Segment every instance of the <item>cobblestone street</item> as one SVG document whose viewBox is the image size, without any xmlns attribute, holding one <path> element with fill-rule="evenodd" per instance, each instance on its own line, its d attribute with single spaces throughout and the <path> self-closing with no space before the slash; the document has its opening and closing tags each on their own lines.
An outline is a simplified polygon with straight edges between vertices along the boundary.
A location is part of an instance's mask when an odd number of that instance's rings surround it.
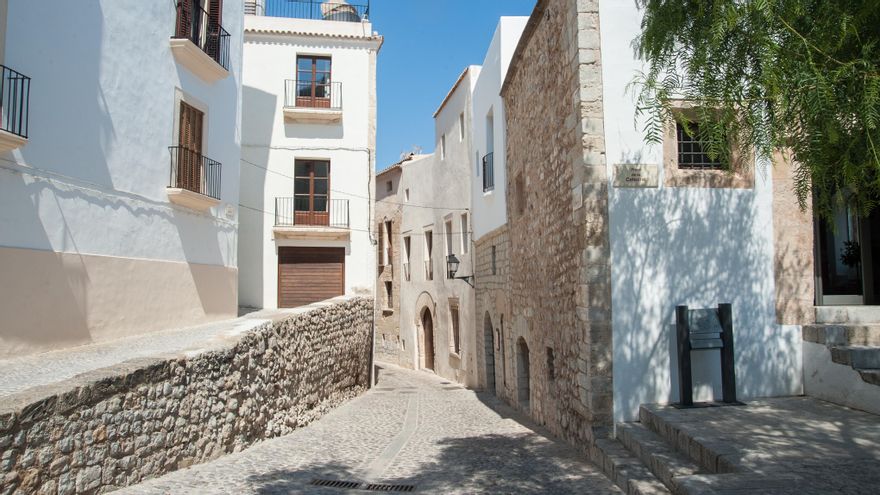
<svg viewBox="0 0 880 495">
<path fill-rule="evenodd" d="M 369 483 L 412 485 L 420 493 L 621 493 L 601 472 L 569 446 L 550 439 L 526 424 L 519 415 L 495 399 L 466 389 L 424 372 L 416 372 L 383 365 L 379 372 L 379 384 L 366 394 L 344 405 L 318 421 L 289 435 L 261 443 L 249 449 L 116 492 L 123 494 L 208 493 L 245 493 L 266 494 L 299 493 L 366 493 L 363 489 Z M 323 488 L 309 484 L 316 479 L 361 482 L 359 489 Z"/>
</svg>

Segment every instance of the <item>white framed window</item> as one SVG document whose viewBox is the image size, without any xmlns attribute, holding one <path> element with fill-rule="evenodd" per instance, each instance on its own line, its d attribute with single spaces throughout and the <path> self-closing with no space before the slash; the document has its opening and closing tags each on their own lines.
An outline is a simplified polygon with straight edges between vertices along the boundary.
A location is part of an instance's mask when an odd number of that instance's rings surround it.
<svg viewBox="0 0 880 495">
<path fill-rule="evenodd" d="M 453 223 L 452 218 L 447 218 L 444 223 L 445 233 L 445 238 L 446 256 L 454 254 L 453 241 Z"/>
<path fill-rule="evenodd" d="M 410 198 L 410 190 L 407 188 L 404 193 L 404 202 L 409 202 Z"/>
<path fill-rule="evenodd" d="M 461 253 L 466 255 L 469 251 L 469 229 L 468 214 L 464 213 L 460 215 L 461 249 Z"/>
<path fill-rule="evenodd" d="M 459 304 L 457 299 L 449 299 L 450 315 L 450 331 L 449 348 L 450 352 L 456 355 L 461 355 L 460 332 Z"/>
<path fill-rule="evenodd" d="M 424 258 L 426 280 L 433 280 L 433 230 L 424 230 L 425 253 Z"/>
<path fill-rule="evenodd" d="M 440 156 L 441 160 L 445 160 L 446 156 L 446 139 L 445 134 L 441 136 L 440 149 Z"/>
</svg>

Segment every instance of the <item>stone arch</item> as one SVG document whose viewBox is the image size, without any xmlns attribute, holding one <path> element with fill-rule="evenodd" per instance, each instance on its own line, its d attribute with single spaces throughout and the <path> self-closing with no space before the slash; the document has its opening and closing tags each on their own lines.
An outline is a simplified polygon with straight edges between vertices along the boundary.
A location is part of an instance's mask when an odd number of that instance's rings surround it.
<svg viewBox="0 0 880 495">
<path fill-rule="evenodd" d="M 519 337 L 516 346 L 516 366 L 517 384 L 517 399 L 521 409 L 526 412 L 530 412 L 530 358 L 528 345 L 523 337 Z"/>
<path fill-rule="evenodd" d="M 484 319 L 484 349 L 486 372 L 486 390 L 495 393 L 496 389 L 495 362 L 495 340 L 493 327 L 491 317 L 487 310 Z"/>
<path fill-rule="evenodd" d="M 417 349 L 417 365 L 418 369 L 428 369 L 434 371 L 436 364 L 436 347 L 435 343 L 436 329 L 436 318 L 435 305 L 432 297 L 426 292 L 422 292 L 416 300 L 416 318 L 415 325 L 417 329 L 416 335 Z"/>
</svg>

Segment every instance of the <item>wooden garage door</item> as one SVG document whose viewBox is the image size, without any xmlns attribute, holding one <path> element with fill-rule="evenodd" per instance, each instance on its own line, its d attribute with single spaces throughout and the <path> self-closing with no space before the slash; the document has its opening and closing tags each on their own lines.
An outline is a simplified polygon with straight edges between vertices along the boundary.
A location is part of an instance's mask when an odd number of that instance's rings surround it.
<svg viewBox="0 0 880 495">
<path fill-rule="evenodd" d="M 279 307 L 285 308 L 296 307 L 331 298 L 344 294 L 344 260 L 345 252 L 344 248 L 281 247 L 279 251 L 278 282 Z"/>
</svg>

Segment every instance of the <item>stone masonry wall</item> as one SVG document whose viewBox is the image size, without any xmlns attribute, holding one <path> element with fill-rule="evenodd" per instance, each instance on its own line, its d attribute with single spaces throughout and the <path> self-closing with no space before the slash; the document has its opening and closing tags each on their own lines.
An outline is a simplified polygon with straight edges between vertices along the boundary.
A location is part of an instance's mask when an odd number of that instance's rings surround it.
<svg viewBox="0 0 880 495">
<path fill-rule="evenodd" d="M 401 216 L 401 205 L 392 202 L 398 201 L 396 194 L 390 197 L 389 203 L 378 201 L 376 207 L 377 229 L 383 229 L 385 221 L 391 221 L 392 233 L 391 258 L 392 264 L 384 267 L 381 263 L 381 252 L 378 267 L 378 275 L 376 291 L 375 346 L 376 360 L 408 367 L 412 367 L 411 363 L 407 363 L 402 353 L 400 334 L 400 300 L 401 280 L 404 276 L 402 262 L 403 248 L 399 245 L 403 242 L 400 234 Z M 386 282 L 392 282 L 392 296 L 389 302 L 386 293 Z M 380 186 L 384 188 L 384 183 L 380 182 Z"/>
<path fill-rule="evenodd" d="M 507 360 L 516 366 L 517 404 L 556 434 L 585 449 L 596 438 L 608 435 L 612 420 L 612 357 L 607 181 L 605 162 L 598 0 L 539 0 L 526 28 L 502 90 L 507 118 L 508 207 L 510 246 L 512 355 Z M 528 347 L 528 379 L 525 374 L 523 347 L 520 338 Z"/>
<path fill-rule="evenodd" d="M 369 388 L 370 346 L 373 306 L 371 299 L 351 298 L 263 325 L 191 357 L 171 356 L 132 361 L 81 376 L 60 384 L 22 392 L 0 406 L 0 493 L 79 494 L 101 493 L 240 450 L 256 442 L 288 433 Z"/>
<path fill-rule="evenodd" d="M 475 286 L 476 308 L 475 334 L 476 344 L 474 348 L 478 350 L 479 384 L 485 389 L 490 389 L 494 380 L 494 394 L 511 401 L 515 398 L 515 389 L 511 364 L 506 361 L 512 354 L 512 342 L 509 330 L 504 328 L 506 319 L 510 317 L 509 293 L 510 279 L 508 251 L 510 243 L 506 224 L 488 233 L 475 242 Z M 495 269 L 493 274 L 492 259 L 492 251 L 495 247 Z M 487 338 L 486 333 L 487 327 L 491 332 L 491 338 Z M 489 368 L 488 361 L 495 365 Z"/>
</svg>

